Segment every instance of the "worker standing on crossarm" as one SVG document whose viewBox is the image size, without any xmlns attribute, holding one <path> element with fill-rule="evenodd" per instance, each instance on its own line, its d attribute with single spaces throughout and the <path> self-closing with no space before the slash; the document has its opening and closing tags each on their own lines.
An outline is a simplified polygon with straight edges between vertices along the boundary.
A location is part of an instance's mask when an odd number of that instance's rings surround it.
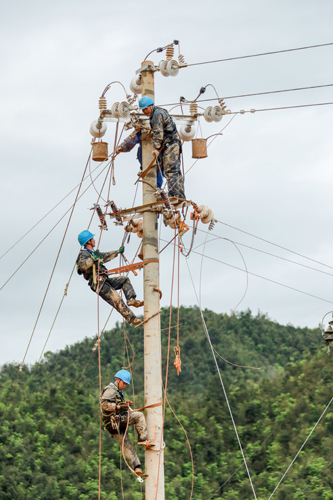
<svg viewBox="0 0 333 500">
<path fill-rule="evenodd" d="M 122 152 L 126 153 L 131 151 L 136 145 L 139 145 L 137 152 L 137 159 L 140 164 L 140 170 L 142 170 L 142 142 L 141 144 L 142 137 L 140 129 L 139 131 L 135 132 L 131 134 L 117 147 L 116 152 L 118 154 Z M 164 178 L 163 176 L 162 155 L 160 154 L 157 159 L 157 164 L 156 168 L 157 172 L 157 187 L 162 188 Z"/>
<path fill-rule="evenodd" d="M 97 293 L 107 302 L 119 312 L 130 324 L 137 325 L 142 321 L 130 310 L 128 306 L 140 307 L 144 304 L 136 299 L 136 294 L 128 277 L 109 277 L 107 273 L 107 269 L 103 264 L 115 258 L 120 254 L 124 252 L 123 246 L 119 250 L 102 253 L 98 250 L 94 250 L 95 245 L 94 234 L 86 230 L 79 233 L 78 240 L 82 248 L 76 260 L 78 274 L 83 276 L 92 290 Z M 127 301 L 126 305 L 116 290 L 123 290 L 125 296 Z"/>
<path fill-rule="evenodd" d="M 169 197 L 177 197 L 185 200 L 184 181 L 181 171 L 180 162 L 180 156 L 182 151 L 180 138 L 175 124 L 167 110 L 154 106 L 154 100 L 148 96 L 143 96 L 139 102 L 139 106 L 143 113 L 149 117 L 152 134 L 152 141 L 153 149 L 152 154 L 157 158 L 161 153 L 164 174 L 167 180 Z"/>
<path fill-rule="evenodd" d="M 100 397 L 100 404 L 103 420 L 105 425 L 105 429 L 109 431 L 111 435 L 119 444 L 123 448 L 124 456 L 129 464 L 138 476 L 146 477 L 142 470 L 140 461 L 133 447 L 127 432 L 125 432 L 128 425 L 135 425 L 138 433 L 138 444 L 147 447 L 152 447 L 148 440 L 146 423 L 144 415 L 138 411 L 132 411 L 130 407 L 133 405 L 133 401 L 125 400 L 123 390 L 131 381 L 131 374 L 126 370 L 122 369 L 116 373 L 114 383 L 112 382 L 102 390 Z"/>
</svg>

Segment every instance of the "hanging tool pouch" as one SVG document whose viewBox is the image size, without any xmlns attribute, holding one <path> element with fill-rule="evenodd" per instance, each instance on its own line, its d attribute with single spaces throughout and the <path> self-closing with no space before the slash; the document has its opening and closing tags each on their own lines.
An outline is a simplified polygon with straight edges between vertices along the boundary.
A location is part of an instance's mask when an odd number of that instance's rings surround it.
<svg viewBox="0 0 333 500">
<path fill-rule="evenodd" d="M 107 416 L 103 414 L 103 420 L 105 425 L 105 429 L 109 431 L 111 435 L 118 434 L 124 434 L 127 426 L 128 417 L 128 413 L 120 412 L 117 411 Z"/>
<path fill-rule="evenodd" d="M 92 275 L 89 279 L 89 280 L 88 284 L 93 291 L 96 292 L 98 287 L 99 291 L 100 291 L 106 280 L 108 276 L 103 274 L 104 275 L 99 274 L 98 276 L 98 261 L 95 261 L 93 265 L 93 271 Z"/>
</svg>

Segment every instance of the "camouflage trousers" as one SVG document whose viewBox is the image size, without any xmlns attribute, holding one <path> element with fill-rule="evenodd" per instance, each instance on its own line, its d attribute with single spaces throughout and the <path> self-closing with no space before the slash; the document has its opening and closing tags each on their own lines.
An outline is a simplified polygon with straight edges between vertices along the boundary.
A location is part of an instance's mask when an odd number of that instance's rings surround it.
<svg viewBox="0 0 333 500">
<path fill-rule="evenodd" d="M 125 277 L 117 277 L 113 278 L 107 278 L 103 285 L 99 291 L 99 295 L 108 303 L 113 307 L 130 323 L 137 317 L 135 315 L 124 302 L 120 296 L 116 291 L 122 289 L 127 301 L 131 298 L 135 298 L 136 296 L 135 292 L 129 278 Z"/>
<path fill-rule="evenodd" d="M 134 469 L 141 465 L 138 457 L 133 447 L 127 432 L 125 438 L 123 434 L 111 434 L 114 439 L 118 442 L 121 448 L 123 444 L 123 449 L 124 455 L 130 466 Z M 143 441 L 147 439 L 147 428 L 144 415 L 140 412 L 130 412 L 128 425 L 135 425 L 139 436 L 139 440 Z M 123 443 L 123 438 L 124 440 L 124 446 Z"/>
<path fill-rule="evenodd" d="M 166 145 L 162 152 L 162 160 L 164 175 L 167 180 L 169 197 L 176 197 L 186 199 L 185 195 L 184 186 L 184 180 L 181 172 L 180 163 L 180 144 L 177 142 L 173 142 Z"/>
</svg>

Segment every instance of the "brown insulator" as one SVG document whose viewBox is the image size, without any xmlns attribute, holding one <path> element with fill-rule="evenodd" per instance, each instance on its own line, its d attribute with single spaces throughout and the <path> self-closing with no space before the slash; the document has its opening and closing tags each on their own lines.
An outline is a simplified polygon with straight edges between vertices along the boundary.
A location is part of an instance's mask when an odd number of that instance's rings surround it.
<svg viewBox="0 0 333 500">
<path fill-rule="evenodd" d="M 99 107 L 100 111 L 103 111 L 107 109 L 107 101 L 105 97 L 100 97 L 99 100 Z"/>
<path fill-rule="evenodd" d="M 166 49 L 166 59 L 168 60 L 172 60 L 174 55 L 174 46 L 171 44 L 172 45 L 168 45 Z"/>
<path fill-rule="evenodd" d="M 186 65 L 187 63 L 186 64 L 184 55 L 180 54 L 178 56 L 179 65 Z"/>
<path fill-rule="evenodd" d="M 101 223 L 102 224 L 98 226 L 103 230 L 108 230 L 107 225 L 105 218 L 105 216 L 103 213 L 99 204 L 94 204 L 93 208 L 92 209 L 96 210 L 96 211 Z"/>
<path fill-rule="evenodd" d="M 123 225 L 122 219 L 119 214 L 119 211 L 114 201 L 110 201 L 109 204 L 111 208 L 113 213 L 114 213 L 116 219 L 120 225 Z"/>
<path fill-rule="evenodd" d="M 190 107 L 190 114 L 194 116 L 195 115 L 197 115 L 198 111 L 198 106 L 196 102 L 191 102 Z"/>
<path fill-rule="evenodd" d="M 167 210 L 172 210 L 172 207 L 170 203 L 169 199 L 167 195 L 164 191 L 161 190 L 160 193 L 159 193 L 164 203 L 165 208 L 169 209 Z"/>
</svg>

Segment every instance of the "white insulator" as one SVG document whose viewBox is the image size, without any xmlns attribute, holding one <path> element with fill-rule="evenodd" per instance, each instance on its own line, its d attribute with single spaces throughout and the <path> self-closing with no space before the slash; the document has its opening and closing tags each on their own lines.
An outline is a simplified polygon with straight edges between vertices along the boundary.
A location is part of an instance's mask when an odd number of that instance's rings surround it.
<svg viewBox="0 0 333 500">
<path fill-rule="evenodd" d="M 200 215 L 201 218 L 201 216 L 205 217 L 207 215 L 208 211 L 209 210 L 207 205 L 201 205 L 197 207 L 196 210 Z"/>
<path fill-rule="evenodd" d="M 218 122 L 222 120 L 223 114 L 222 108 L 219 106 L 214 106 L 212 109 L 211 114 L 211 118 L 212 116 L 213 121 Z"/>
<path fill-rule="evenodd" d="M 118 111 L 121 117 L 126 118 L 130 115 L 130 111 L 131 109 L 129 103 L 125 101 L 124 101 L 120 103 L 118 107 Z"/>
<path fill-rule="evenodd" d="M 179 72 L 179 65 L 177 61 L 175 60 L 171 60 L 167 62 L 166 69 L 169 75 L 173 77 L 177 76 Z"/>
<path fill-rule="evenodd" d="M 120 118 L 119 107 L 120 103 L 118 102 L 117 102 L 113 104 L 111 108 L 111 112 L 113 117 L 116 118 Z"/>
<path fill-rule="evenodd" d="M 107 101 L 105 97 L 100 97 L 99 100 L 99 107 L 100 111 L 106 110 L 107 108 Z"/>
<path fill-rule="evenodd" d="M 209 106 L 205 109 L 204 114 L 204 119 L 208 122 L 212 122 L 213 120 L 211 113 L 212 113 L 212 106 Z"/>
<path fill-rule="evenodd" d="M 212 209 L 210 209 L 209 208 L 208 213 L 205 217 L 201 217 L 201 221 L 203 224 L 207 224 L 210 223 L 214 216 L 214 213 Z"/>
<path fill-rule="evenodd" d="M 99 122 L 98 120 L 94 120 L 91 124 L 90 129 L 90 133 L 93 137 L 98 138 L 100 138 L 104 136 L 106 132 L 107 128 L 107 124 L 104 122 Z"/>
<path fill-rule="evenodd" d="M 191 141 L 194 137 L 196 133 L 196 129 L 194 125 L 190 126 L 191 125 L 182 125 L 179 130 L 179 133 L 181 140 L 186 141 Z"/>
<path fill-rule="evenodd" d="M 130 89 L 133 93 L 137 94 L 141 94 L 142 92 L 142 88 L 141 75 L 135 75 L 132 79 L 130 83 Z"/>
<path fill-rule="evenodd" d="M 140 238 L 143 238 L 143 230 L 141 230 L 137 232 L 137 236 Z"/>
<path fill-rule="evenodd" d="M 166 68 L 168 63 L 168 61 L 162 60 L 161 62 L 160 60 L 159 67 L 160 71 L 163 76 L 168 77 L 170 76 Z"/>
</svg>

